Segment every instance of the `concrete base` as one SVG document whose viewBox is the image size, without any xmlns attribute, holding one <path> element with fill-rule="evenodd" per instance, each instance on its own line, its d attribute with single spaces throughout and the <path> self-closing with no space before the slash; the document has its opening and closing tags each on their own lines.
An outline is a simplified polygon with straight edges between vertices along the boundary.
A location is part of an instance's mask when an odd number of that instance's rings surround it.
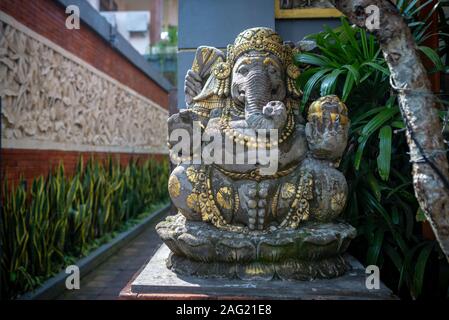
<svg viewBox="0 0 449 320">
<path fill-rule="evenodd" d="M 227 299 L 276 299 L 331 300 L 340 299 L 344 300 L 353 299 L 397 299 L 387 287 L 381 283 L 380 289 L 367 289 L 365 285 L 366 276 L 364 267 L 355 259 L 349 255 L 345 257 L 352 269 L 344 275 L 333 279 L 319 279 L 311 281 L 249 281 L 222 279 L 207 279 L 190 276 L 181 276 L 173 272 L 166 267 L 166 260 L 170 252 L 166 245 L 162 245 L 149 262 L 122 291 L 120 295 L 121 299 Z"/>
</svg>

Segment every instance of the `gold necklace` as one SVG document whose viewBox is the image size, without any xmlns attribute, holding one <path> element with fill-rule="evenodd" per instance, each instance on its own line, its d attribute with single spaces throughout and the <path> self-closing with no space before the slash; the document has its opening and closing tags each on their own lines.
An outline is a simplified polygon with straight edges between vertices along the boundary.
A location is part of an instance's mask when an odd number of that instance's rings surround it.
<svg viewBox="0 0 449 320">
<path fill-rule="evenodd" d="M 275 147 L 287 140 L 294 131 L 295 125 L 294 115 L 290 107 L 288 115 L 287 123 L 282 131 L 281 138 L 271 143 L 267 142 L 265 137 L 257 137 L 246 135 L 240 132 L 235 129 L 230 127 L 229 121 L 231 120 L 231 113 L 230 108 L 224 108 L 220 121 L 220 128 L 230 140 L 232 140 L 236 143 L 243 145 L 249 148 L 266 148 Z M 230 106 L 235 110 L 237 108 Z"/>
<path fill-rule="evenodd" d="M 274 179 L 278 178 L 283 177 L 291 173 L 297 168 L 297 164 L 282 171 L 278 171 L 272 175 L 264 175 L 260 174 L 260 170 L 261 169 L 257 168 L 248 172 L 235 172 L 226 170 L 223 168 L 215 165 L 213 166 L 225 175 L 234 180 L 252 180 L 258 182 L 269 179 Z"/>
</svg>

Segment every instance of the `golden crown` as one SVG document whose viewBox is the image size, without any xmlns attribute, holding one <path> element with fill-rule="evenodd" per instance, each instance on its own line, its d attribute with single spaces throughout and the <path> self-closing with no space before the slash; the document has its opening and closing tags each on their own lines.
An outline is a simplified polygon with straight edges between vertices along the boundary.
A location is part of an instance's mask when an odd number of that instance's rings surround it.
<svg viewBox="0 0 449 320">
<path fill-rule="evenodd" d="M 291 49 L 288 45 L 284 45 L 281 37 L 276 32 L 269 28 L 261 27 L 248 29 L 240 33 L 236 38 L 233 45 L 229 45 L 227 49 L 228 53 L 228 62 L 234 63 L 238 57 L 247 52 L 252 51 L 266 51 L 272 53 L 280 59 L 284 65 L 290 62 L 292 53 Z"/>
</svg>

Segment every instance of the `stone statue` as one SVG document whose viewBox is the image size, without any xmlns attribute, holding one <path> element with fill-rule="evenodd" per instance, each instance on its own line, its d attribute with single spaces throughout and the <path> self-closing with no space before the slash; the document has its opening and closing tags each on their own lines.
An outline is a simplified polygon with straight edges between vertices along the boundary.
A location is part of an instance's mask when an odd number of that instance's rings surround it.
<svg viewBox="0 0 449 320">
<path fill-rule="evenodd" d="M 178 163 L 170 176 L 168 188 L 171 198 L 179 213 L 168 218 L 157 226 L 157 231 L 172 252 L 167 265 L 178 273 L 208 277 L 224 277 L 246 279 L 307 279 L 339 276 L 347 270 L 347 265 L 342 255 L 355 235 L 355 229 L 346 223 L 335 221 L 345 206 L 347 195 L 346 178 L 336 168 L 346 147 L 349 125 L 346 106 L 335 96 L 325 96 L 313 102 L 308 109 L 307 124 L 299 109 L 300 92 L 295 85 L 301 70 L 293 63 L 293 55 L 298 49 L 283 42 L 279 35 L 269 28 L 251 28 L 240 33 L 233 44 L 227 47 L 226 54 L 213 47 L 198 47 L 191 71 L 187 73 L 185 85 L 187 107 L 168 119 L 169 133 L 180 128 L 193 135 L 193 123 L 198 123 L 204 137 L 224 137 L 221 145 L 230 144 L 235 148 L 212 163 L 194 162 L 199 150 L 191 143 L 188 155 L 173 152 L 176 141 L 169 141 L 172 159 Z M 276 151 L 277 169 L 269 174 L 262 172 L 266 166 L 257 150 Z M 256 161 L 240 163 L 235 158 L 251 159 L 253 155 Z"/>
</svg>

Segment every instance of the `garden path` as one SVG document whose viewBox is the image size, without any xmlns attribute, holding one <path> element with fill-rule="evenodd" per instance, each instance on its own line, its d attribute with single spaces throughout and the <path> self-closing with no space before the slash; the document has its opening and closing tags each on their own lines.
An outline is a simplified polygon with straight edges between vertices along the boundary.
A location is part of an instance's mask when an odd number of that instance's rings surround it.
<svg viewBox="0 0 449 320">
<path fill-rule="evenodd" d="M 139 235 L 104 262 L 95 270 L 80 279 L 80 290 L 67 290 L 56 299 L 60 300 L 111 300 L 118 299 L 119 293 L 126 285 L 137 271 L 147 263 L 162 243 L 155 230 L 155 224 L 161 219 L 157 219 L 156 223 L 151 224 Z"/>
</svg>

